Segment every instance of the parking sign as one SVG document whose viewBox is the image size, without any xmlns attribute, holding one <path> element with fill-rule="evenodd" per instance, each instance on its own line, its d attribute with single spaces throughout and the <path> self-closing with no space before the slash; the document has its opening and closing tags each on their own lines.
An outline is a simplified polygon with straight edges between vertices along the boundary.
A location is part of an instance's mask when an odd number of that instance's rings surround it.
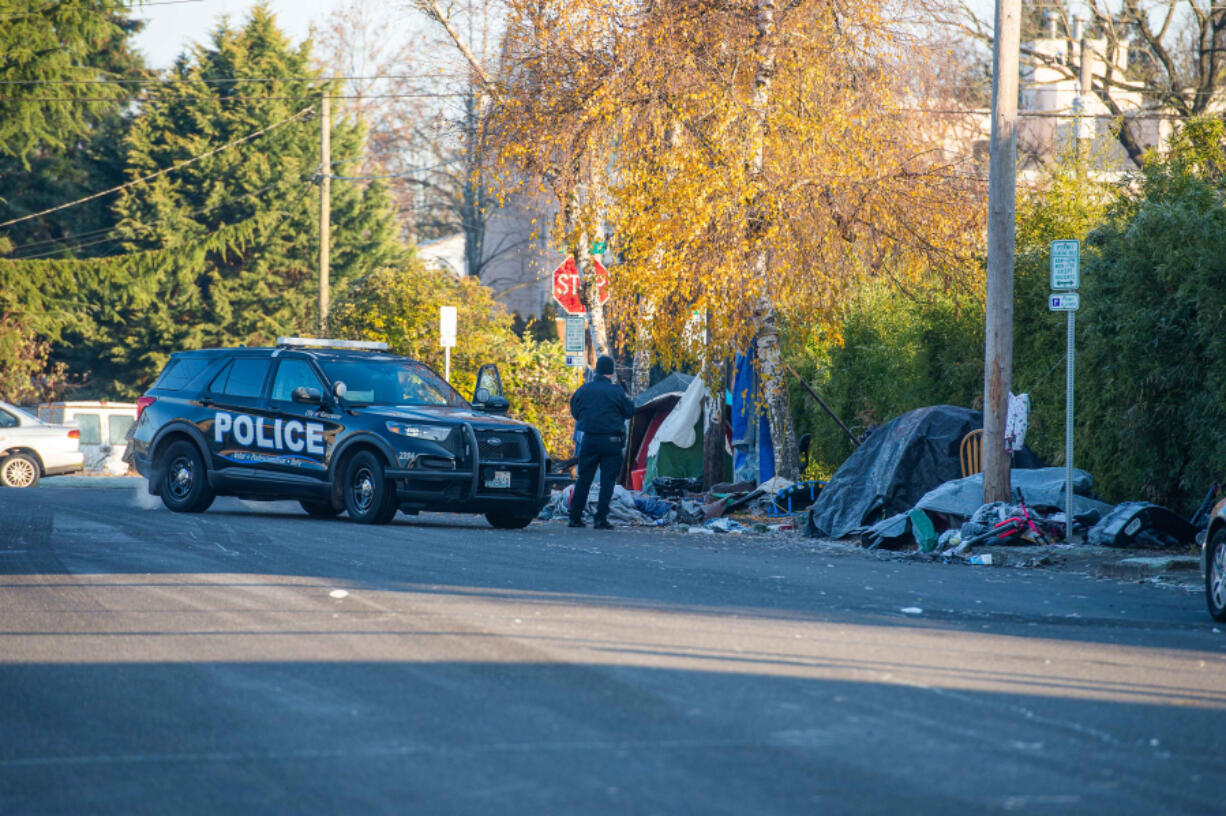
<svg viewBox="0 0 1226 816">
<path fill-rule="evenodd" d="M 1074 290 L 1079 289 L 1080 242 L 1076 239 L 1066 239 L 1051 241 L 1050 262 L 1050 289 L 1058 291 Z"/>
</svg>

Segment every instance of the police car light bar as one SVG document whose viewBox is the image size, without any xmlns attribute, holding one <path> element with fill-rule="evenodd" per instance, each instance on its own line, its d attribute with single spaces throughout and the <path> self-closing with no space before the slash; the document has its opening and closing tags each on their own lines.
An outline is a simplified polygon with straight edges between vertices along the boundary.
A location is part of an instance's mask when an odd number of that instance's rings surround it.
<svg viewBox="0 0 1226 816">
<path fill-rule="evenodd" d="M 377 351 L 387 351 L 389 347 L 386 342 L 378 341 L 359 341 L 336 339 L 288 337 L 278 337 L 276 342 L 278 346 L 328 348 L 351 349 L 357 349 Z"/>
</svg>

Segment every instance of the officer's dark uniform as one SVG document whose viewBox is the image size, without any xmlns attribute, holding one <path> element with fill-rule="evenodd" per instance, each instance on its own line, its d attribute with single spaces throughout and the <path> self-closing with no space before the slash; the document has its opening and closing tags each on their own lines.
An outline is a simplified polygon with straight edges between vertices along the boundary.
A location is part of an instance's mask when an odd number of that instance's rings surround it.
<svg viewBox="0 0 1226 816">
<path fill-rule="evenodd" d="M 622 389 L 607 377 L 613 373 L 613 360 L 605 355 L 597 360 L 595 379 L 577 389 L 571 399 L 571 414 L 577 420 L 576 428 L 583 433 L 578 459 L 578 478 L 572 498 L 569 515 L 572 526 L 581 526 L 583 513 L 597 468 L 600 468 L 600 486 L 595 520 L 596 526 L 605 526 L 615 482 L 620 470 L 625 439 L 624 422 L 633 416 L 633 404 Z"/>
</svg>

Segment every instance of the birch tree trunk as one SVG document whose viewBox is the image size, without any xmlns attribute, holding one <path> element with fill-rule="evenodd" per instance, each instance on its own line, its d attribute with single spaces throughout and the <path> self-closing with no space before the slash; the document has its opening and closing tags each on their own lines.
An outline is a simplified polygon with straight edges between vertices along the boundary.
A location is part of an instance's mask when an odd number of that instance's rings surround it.
<svg viewBox="0 0 1226 816">
<path fill-rule="evenodd" d="M 769 262 L 765 237 L 767 230 L 766 215 L 760 202 L 770 95 L 776 69 L 776 49 L 775 0 L 757 0 L 755 4 L 755 26 L 757 31 L 754 45 L 755 71 L 751 107 L 750 151 L 748 161 L 749 179 L 755 200 L 748 217 L 749 241 L 753 276 L 760 280 L 766 280 Z M 756 337 L 762 395 L 768 414 L 776 475 L 794 481 L 799 478 L 799 462 L 783 376 L 783 369 L 776 315 L 769 293 L 765 293 L 758 305 L 756 317 Z"/>
<path fill-rule="evenodd" d="M 652 340 L 649 325 L 649 321 L 655 306 L 645 297 L 639 304 L 639 314 L 640 318 L 637 325 L 633 361 L 631 389 L 631 395 L 636 396 L 644 391 L 650 386 L 651 350 L 651 344 Z"/>
</svg>

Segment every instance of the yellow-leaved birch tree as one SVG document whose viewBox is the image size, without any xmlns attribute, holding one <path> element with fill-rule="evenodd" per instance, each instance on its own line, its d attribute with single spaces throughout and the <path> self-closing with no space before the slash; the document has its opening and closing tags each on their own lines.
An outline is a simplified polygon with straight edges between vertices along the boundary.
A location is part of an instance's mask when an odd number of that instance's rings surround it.
<svg viewBox="0 0 1226 816">
<path fill-rule="evenodd" d="M 561 204 L 561 227 L 588 283 L 587 246 L 595 224 L 608 218 L 622 262 L 612 277 L 613 305 L 627 342 L 650 343 L 650 356 L 665 365 L 704 361 L 708 370 L 757 341 L 761 401 L 770 419 L 776 472 L 792 480 L 799 475 L 784 378 L 779 334 L 790 326 L 834 322 L 843 299 L 869 278 L 886 277 L 904 291 L 916 280 L 929 285 L 972 269 L 983 226 L 982 181 L 948 146 L 948 123 L 916 102 L 916 83 L 928 56 L 906 7 L 861 0 L 662 0 L 629 4 L 603 0 L 507 0 L 507 24 L 497 82 L 490 78 L 494 142 L 501 163 L 549 184 Z M 584 297 L 597 335 L 602 334 L 604 313 L 588 285 Z"/>
<path fill-rule="evenodd" d="M 706 357 L 721 360 L 757 341 L 762 402 L 769 413 L 777 474 L 793 479 L 799 474 L 778 337 L 788 325 L 832 321 L 844 296 L 870 277 L 886 277 L 900 284 L 971 269 L 983 218 L 979 179 L 946 149 L 947 130 L 940 116 L 916 109 L 911 82 L 926 55 L 904 16 L 890 16 L 889 7 L 859 0 L 797 0 L 776 5 L 777 0 L 678 0 L 644 7 L 632 41 L 634 53 L 620 53 L 616 95 L 623 101 L 616 124 L 615 228 L 624 260 L 615 279 L 615 296 L 625 310 L 648 297 L 653 308 L 639 311 L 638 333 L 651 338 L 653 354 L 668 365 L 687 357 L 695 313 L 706 315 Z M 663 137 L 672 129 L 681 135 L 673 141 Z"/>
</svg>

